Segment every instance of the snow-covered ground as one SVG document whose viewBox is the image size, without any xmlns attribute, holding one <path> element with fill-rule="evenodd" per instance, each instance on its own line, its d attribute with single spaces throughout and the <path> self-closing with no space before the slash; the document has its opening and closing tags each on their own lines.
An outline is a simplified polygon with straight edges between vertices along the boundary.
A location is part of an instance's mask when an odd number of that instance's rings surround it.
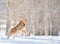
<svg viewBox="0 0 60 44">
<path fill-rule="evenodd" d="M 24 37 L 20 36 L 22 37 L 17 37 L 13 40 L 14 39 L 7 39 L 7 37 L 0 37 L 0 44 L 60 44 L 60 36 L 22 36 Z"/>
</svg>

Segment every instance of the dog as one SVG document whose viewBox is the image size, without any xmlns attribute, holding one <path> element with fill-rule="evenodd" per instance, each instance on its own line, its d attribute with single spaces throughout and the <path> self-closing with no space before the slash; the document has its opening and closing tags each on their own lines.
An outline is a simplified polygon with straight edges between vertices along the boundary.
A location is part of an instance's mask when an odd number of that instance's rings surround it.
<svg viewBox="0 0 60 44">
<path fill-rule="evenodd" d="M 18 34 L 19 32 L 19 34 L 28 35 L 29 34 L 28 31 L 27 32 L 25 25 L 26 27 L 27 20 L 25 19 L 21 19 L 19 23 L 14 27 L 10 30 L 8 32 L 8 39 L 11 35 L 13 38 L 14 39 Z"/>
</svg>

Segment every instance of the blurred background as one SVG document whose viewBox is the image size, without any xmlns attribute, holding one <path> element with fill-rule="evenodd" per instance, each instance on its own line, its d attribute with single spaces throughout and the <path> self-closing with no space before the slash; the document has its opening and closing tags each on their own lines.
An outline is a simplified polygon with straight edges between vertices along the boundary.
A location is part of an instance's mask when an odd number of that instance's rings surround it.
<svg viewBox="0 0 60 44">
<path fill-rule="evenodd" d="M 10 28 L 13 26 L 14 26 L 19 22 L 20 18 L 26 18 L 28 21 L 26 25 L 27 31 L 29 31 L 31 36 L 33 35 L 34 36 L 59 36 L 60 34 L 60 0 L 0 0 L 0 36 L 5 36 Z"/>
</svg>

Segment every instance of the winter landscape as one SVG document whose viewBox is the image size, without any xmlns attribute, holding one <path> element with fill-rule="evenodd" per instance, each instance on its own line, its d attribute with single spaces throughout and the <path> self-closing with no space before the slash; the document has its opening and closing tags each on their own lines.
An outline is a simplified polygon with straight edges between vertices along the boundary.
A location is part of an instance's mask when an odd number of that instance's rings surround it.
<svg viewBox="0 0 60 44">
<path fill-rule="evenodd" d="M 60 0 L 0 0 L 0 44 L 60 44 Z M 9 37 L 12 35 L 13 35 L 13 37 Z M 16 34 L 19 36 L 14 35 Z M 27 20 L 24 20 L 25 19 Z"/>
</svg>

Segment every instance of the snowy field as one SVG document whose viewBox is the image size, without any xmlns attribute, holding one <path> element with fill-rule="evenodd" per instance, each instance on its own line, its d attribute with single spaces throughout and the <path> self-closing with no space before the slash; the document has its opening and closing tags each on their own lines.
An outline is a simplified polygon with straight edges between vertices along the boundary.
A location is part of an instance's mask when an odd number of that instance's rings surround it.
<svg viewBox="0 0 60 44">
<path fill-rule="evenodd" d="M 60 44 L 60 36 L 39 36 L 41 37 L 37 36 L 24 36 L 22 37 L 17 37 L 13 40 L 14 39 L 7 39 L 7 37 L 0 37 L 0 44 Z"/>
</svg>

